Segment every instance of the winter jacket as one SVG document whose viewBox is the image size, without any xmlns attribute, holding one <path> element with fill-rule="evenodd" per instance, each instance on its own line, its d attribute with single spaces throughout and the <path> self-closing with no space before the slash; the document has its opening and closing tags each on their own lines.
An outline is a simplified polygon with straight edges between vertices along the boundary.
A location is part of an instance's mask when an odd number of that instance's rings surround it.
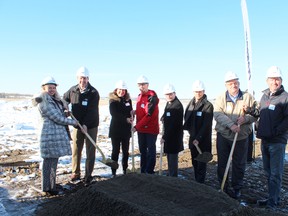
<svg viewBox="0 0 288 216">
<path fill-rule="evenodd" d="M 132 102 L 128 93 L 123 97 L 119 97 L 114 93 L 116 92 L 113 92 L 109 94 L 109 108 L 111 116 L 111 119 L 109 131 L 109 137 L 112 138 L 124 138 L 131 137 L 131 126 L 132 125 L 127 122 L 127 118 L 131 118 L 131 110 L 133 109 L 132 104 Z"/>
<path fill-rule="evenodd" d="M 159 100 L 156 93 L 152 90 L 148 90 L 146 93 L 142 93 L 138 95 L 136 107 L 136 123 L 135 127 L 137 131 L 142 133 L 159 134 L 159 110 L 158 106 Z"/>
<path fill-rule="evenodd" d="M 67 155 L 71 155 L 70 139 L 69 138 L 68 133 L 65 127 L 67 125 L 76 125 L 76 120 L 66 118 L 63 109 L 63 102 L 52 97 L 46 93 L 42 93 L 40 96 L 42 99 L 42 101 L 38 103 L 34 101 L 34 104 L 38 106 L 38 109 L 42 118 L 41 130 L 40 139 L 40 152 L 42 158 L 58 158 Z"/>
<path fill-rule="evenodd" d="M 206 97 L 205 93 L 201 100 L 196 103 L 195 102 L 195 98 L 192 99 L 188 104 L 185 110 L 184 121 L 184 130 L 188 131 L 190 135 L 190 140 L 198 140 L 200 149 L 203 151 L 207 152 L 211 152 L 212 138 L 211 139 L 212 134 L 213 112 L 213 106 L 207 99 L 207 95 Z M 189 148 L 192 149 L 194 145 L 190 141 L 189 144 Z"/>
<path fill-rule="evenodd" d="M 270 91 L 271 90 L 267 89 L 263 91 L 263 95 L 260 101 L 260 116 L 258 129 L 257 133 L 257 137 L 265 141 L 273 143 L 287 143 L 288 133 L 288 94 L 282 85 L 279 90 L 270 96 Z"/>
<path fill-rule="evenodd" d="M 72 108 L 72 113 L 79 122 L 82 125 L 86 125 L 88 129 L 98 127 L 99 123 L 99 103 L 100 97 L 98 91 L 92 86 L 91 86 L 89 82 L 85 92 L 81 93 L 78 85 L 76 85 L 72 87 L 64 94 L 63 99 L 70 104 L 71 102 Z"/>
<path fill-rule="evenodd" d="M 237 125 L 237 119 L 243 114 L 246 122 L 240 126 L 240 131 L 238 134 L 237 141 L 240 140 L 246 139 L 252 131 L 252 123 L 257 119 L 250 115 L 244 114 L 243 108 L 243 104 L 249 107 L 253 107 L 254 101 L 253 96 L 247 92 L 243 92 L 239 89 L 239 94 L 235 104 L 229 96 L 228 90 L 222 94 L 216 99 L 214 107 L 214 116 L 216 123 L 215 130 L 221 134 L 225 138 L 233 142 L 235 135 L 230 129 L 232 125 Z"/>
<path fill-rule="evenodd" d="M 184 149 L 183 144 L 183 114 L 184 110 L 182 104 L 176 96 L 173 101 L 169 102 L 167 102 L 164 111 L 163 115 L 161 118 L 162 122 L 163 120 L 164 129 L 164 133 L 162 137 L 165 140 L 164 145 L 164 153 L 176 154 Z"/>
</svg>

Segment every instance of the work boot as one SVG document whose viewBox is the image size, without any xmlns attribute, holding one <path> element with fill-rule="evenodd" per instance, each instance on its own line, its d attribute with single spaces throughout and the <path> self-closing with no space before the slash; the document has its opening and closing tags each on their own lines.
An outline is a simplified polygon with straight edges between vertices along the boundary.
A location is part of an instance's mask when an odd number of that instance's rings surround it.
<svg viewBox="0 0 288 216">
<path fill-rule="evenodd" d="M 76 174 L 74 172 L 70 177 L 71 181 L 75 181 L 80 180 L 80 174 Z"/>
<path fill-rule="evenodd" d="M 124 175 L 126 175 L 126 169 L 124 169 L 123 172 Z"/>
<path fill-rule="evenodd" d="M 83 178 L 85 179 L 84 182 L 84 186 L 86 186 L 90 185 L 90 184 L 93 179 L 93 177 L 91 176 Z"/>
<path fill-rule="evenodd" d="M 114 168 L 110 169 L 112 170 L 112 177 L 116 177 L 116 169 L 112 169 Z"/>
<path fill-rule="evenodd" d="M 267 206 L 268 202 L 268 199 L 265 199 L 261 200 L 257 200 L 257 204 L 260 208 L 261 207 Z"/>
</svg>

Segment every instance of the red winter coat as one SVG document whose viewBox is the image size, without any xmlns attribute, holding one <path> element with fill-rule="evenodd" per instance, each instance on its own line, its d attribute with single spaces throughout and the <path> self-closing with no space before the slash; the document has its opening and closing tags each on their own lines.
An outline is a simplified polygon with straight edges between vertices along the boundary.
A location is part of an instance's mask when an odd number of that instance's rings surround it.
<svg viewBox="0 0 288 216">
<path fill-rule="evenodd" d="M 148 92 L 139 94 L 138 97 L 136 107 L 136 123 L 135 127 L 138 132 L 142 133 L 159 134 L 159 110 L 158 106 L 159 100 L 156 93 L 152 90 L 148 90 Z"/>
</svg>

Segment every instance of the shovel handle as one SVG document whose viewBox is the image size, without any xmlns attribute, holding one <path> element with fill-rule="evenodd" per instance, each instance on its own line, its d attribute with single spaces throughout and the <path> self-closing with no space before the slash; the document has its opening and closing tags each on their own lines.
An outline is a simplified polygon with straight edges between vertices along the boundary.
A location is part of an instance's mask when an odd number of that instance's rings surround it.
<svg viewBox="0 0 288 216">
<path fill-rule="evenodd" d="M 221 191 L 225 190 L 224 189 L 224 186 L 226 181 L 229 169 L 232 157 L 234 150 L 238 135 L 238 132 L 236 132 L 234 138 L 232 146 L 230 152 L 226 167 L 224 175 L 222 180 L 221 187 Z"/>
<path fill-rule="evenodd" d="M 198 145 L 199 144 L 194 144 L 196 148 L 200 155 L 201 153 L 202 155 L 202 152 Z"/>
<path fill-rule="evenodd" d="M 70 111 L 70 116 L 75 120 L 77 121 L 77 124 L 85 135 L 95 147 L 100 153 L 102 157 L 103 161 L 106 161 L 106 158 L 104 154 L 97 144 L 95 142 L 87 132 L 85 132 L 82 126 L 79 122 Z"/>
</svg>

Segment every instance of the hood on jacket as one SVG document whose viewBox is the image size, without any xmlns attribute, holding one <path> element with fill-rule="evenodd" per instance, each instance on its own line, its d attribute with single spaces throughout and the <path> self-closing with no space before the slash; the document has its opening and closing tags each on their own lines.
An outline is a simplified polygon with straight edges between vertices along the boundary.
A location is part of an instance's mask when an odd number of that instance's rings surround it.
<svg viewBox="0 0 288 216">
<path fill-rule="evenodd" d="M 112 100 L 120 102 L 121 100 L 121 98 L 116 95 L 115 91 L 110 93 L 109 94 L 109 100 Z M 127 92 L 124 97 L 125 102 L 126 101 L 130 99 L 130 94 Z"/>
</svg>

